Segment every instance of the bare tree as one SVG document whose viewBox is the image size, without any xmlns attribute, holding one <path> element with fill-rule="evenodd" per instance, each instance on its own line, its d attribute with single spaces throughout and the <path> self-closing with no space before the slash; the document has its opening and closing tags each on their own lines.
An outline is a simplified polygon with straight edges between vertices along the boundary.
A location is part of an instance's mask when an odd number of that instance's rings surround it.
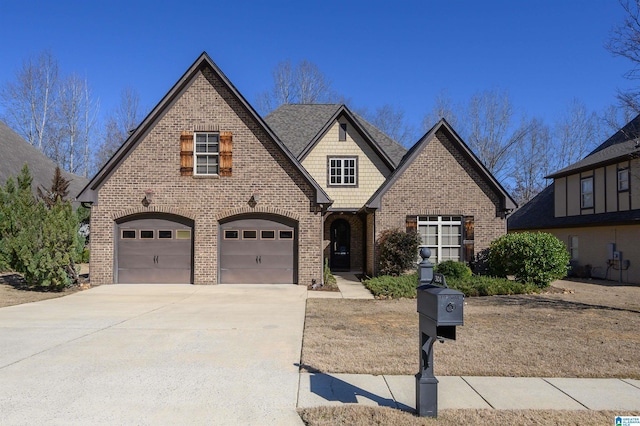
<svg viewBox="0 0 640 426">
<path fill-rule="evenodd" d="M 554 154 L 548 158 L 551 171 L 559 170 L 582 159 L 596 147 L 600 142 L 600 121 L 596 113 L 588 111 L 586 106 L 581 100 L 574 98 L 569 103 L 564 113 L 558 117 L 554 127 L 555 133 Z"/>
<path fill-rule="evenodd" d="M 46 145 L 50 130 L 50 122 L 52 111 L 55 107 L 58 82 L 58 62 L 50 51 L 43 51 L 38 56 L 30 58 L 24 61 L 21 68 L 16 72 L 16 82 L 9 82 L 0 90 L 0 100 L 7 116 L 3 117 L 7 124 L 31 144 L 41 149 Z"/>
<path fill-rule="evenodd" d="M 511 192 L 519 205 L 523 205 L 545 188 L 546 184 L 545 176 L 550 172 L 548 159 L 556 155 L 551 146 L 551 139 L 549 127 L 538 119 L 533 119 L 523 123 L 522 127 L 528 129 L 520 142 L 514 148 L 513 159 L 517 167 L 512 168 L 511 177 Z"/>
<path fill-rule="evenodd" d="M 332 90 L 331 83 L 321 71 L 317 65 L 307 60 L 303 60 L 295 66 L 288 60 L 278 64 L 272 73 L 273 85 L 271 89 L 258 95 L 256 103 L 258 110 L 263 114 L 267 114 L 281 105 L 286 104 L 307 104 L 336 102 L 340 97 Z"/>
<path fill-rule="evenodd" d="M 402 145 L 407 146 L 414 142 L 415 136 L 415 131 L 413 127 L 407 123 L 404 110 L 389 104 L 386 104 L 376 109 L 374 113 L 370 113 L 366 110 L 361 114 L 372 124 L 377 128 Z"/>
<path fill-rule="evenodd" d="M 423 123 L 423 128 L 425 132 L 435 125 L 440 119 L 444 119 L 458 132 L 463 131 L 458 121 L 460 121 L 459 116 L 462 112 L 462 108 L 455 105 L 449 96 L 445 91 L 441 91 L 436 96 L 434 100 L 434 104 L 431 111 L 424 116 Z"/>
<path fill-rule="evenodd" d="M 98 169 L 104 165 L 137 127 L 142 119 L 143 115 L 140 105 L 140 98 L 138 92 L 130 86 L 121 91 L 120 102 L 107 119 L 103 131 L 102 143 L 96 153 L 95 161 Z"/>
<path fill-rule="evenodd" d="M 622 23 L 614 27 L 611 37 L 605 46 L 614 56 L 619 56 L 628 59 L 631 63 L 632 68 L 624 74 L 625 78 L 632 80 L 636 80 L 640 79 L 640 0 L 620 0 L 620 3 L 625 12 L 625 18 Z M 637 87 L 627 91 L 618 91 L 618 100 L 623 104 L 640 114 L 640 91 Z"/>
<path fill-rule="evenodd" d="M 517 127 L 513 125 L 513 107 L 506 92 L 494 90 L 474 94 L 469 101 L 465 116 L 467 127 L 462 129 L 465 140 L 481 161 L 498 180 L 506 179 L 510 173 L 513 165 L 512 154 L 517 145 L 521 143 L 531 129 L 532 123 L 527 123 Z"/>
<path fill-rule="evenodd" d="M 97 103 L 92 100 L 88 86 L 87 81 L 75 74 L 71 74 L 61 82 L 59 93 L 59 101 L 52 117 L 52 124 L 55 128 L 53 134 L 44 150 L 47 155 L 66 170 L 78 174 L 84 173 L 87 177 L 89 164 L 87 160 L 90 140 L 92 139 L 97 111 Z"/>
</svg>

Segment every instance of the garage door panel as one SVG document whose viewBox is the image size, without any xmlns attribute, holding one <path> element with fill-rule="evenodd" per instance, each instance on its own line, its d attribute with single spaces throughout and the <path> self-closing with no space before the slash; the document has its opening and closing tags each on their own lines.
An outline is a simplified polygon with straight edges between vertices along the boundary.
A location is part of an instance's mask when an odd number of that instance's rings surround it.
<svg viewBox="0 0 640 426">
<path fill-rule="evenodd" d="M 186 220 L 182 218 L 160 214 L 159 213 L 118 224 L 117 241 L 117 265 L 118 271 L 117 282 L 122 283 L 191 283 L 193 258 L 192 247 L 192 227 L 185 224 Z M 178 230 L 188 230 L 188 239 L 176 239 Z M 140 238 L 145 234 L 154 237 L 146 239 Z M 171 238 L 159 238 L 162 236 Z"/>
<path fill-rule="evenodd" d="M 183 269 L 163 269 L 163 270 L 156 268 L 134 268 L 136 269 L 121 268 L 119 271 L 119 282 L 123 283 L 152 284 L 190 283 L 191 276 L 190 272 Z"/>
<path fill-rule="evenodd" d="M 295 283 L 295 246 L 296 231 L 292 221 L 288 224 L 283 220 L 251 217 L 228 222 L 221 225 L 220 254 L 220 282 L 225 283 Z M 294 237 L 287 239 L 280 239 L 281 231 L 288 231 L 284 234 Z M 244 238 L 250 235 L 257 238 Z"/>
<path fill-rule="evenodd" d="M 294 277 L 294 273 L 293 269 L 285 269 L 279 268 L 275 269 L 271 268 L 265 268 L 261 269 L 221 269 L 221 283 L 268 284 L 289 284 L 293 283 Z"/>
</svg>

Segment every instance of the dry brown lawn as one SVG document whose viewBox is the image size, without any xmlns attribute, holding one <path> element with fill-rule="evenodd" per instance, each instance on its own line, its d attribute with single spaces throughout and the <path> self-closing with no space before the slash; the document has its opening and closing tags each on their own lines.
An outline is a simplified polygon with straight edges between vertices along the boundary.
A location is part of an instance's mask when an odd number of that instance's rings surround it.
<svg viewBox="0 0 640 426">
<path fill-rule="evenodd" d="M 50 299 L 65 296 L 76 292 L 88 287 L 88 285 L 78 286 L 71 287 L 59 292 L 43 291 L 35 289 L 31 289 L 27 287 L 21 275 L 16 273 L 4 273 L 0 272 L 0 308 L 10 306 Z M 79 265 L 79 272 L 86 280 L 88 272 L 88 265 Z"/>
<path fill-rule="evenodd" d="M 613 425 L 615 416 L 636 415 L 638 413 L 588 410 L 578 411 L 523 410 L 440 410 L 437 419 L 417 417 L 409 413 L 386 407 L 373 407 L 349 405 L 334 407 L 320 407 L 300 410 L 300 416 L 307 425 L 318 426 L 341 425 L 359 426 L 380 425 L 408 426 L 429 425 L 449 426 L 470 425 L 484 426 L 507 425 L 571 425 L 590 426 Z"/>
<path fill-rule="evenodd" d="M 568 290 L 539 295 L 498 296 L 465 299 L 464 325 L 457 330 L 457 340 L 434 346 L 434 366 L 436 375 L 471 375 L 537 377 L 603 377 L 640 378 L 640 287 L 601 281 L 587 282 L 559 281 L 553 286 Z M 330 373 L 415 374 L 418 368 L 418 319 L 415 300 L 380 300 L 308 299 L 301 365 L 307 370 Z"/>
</svg>

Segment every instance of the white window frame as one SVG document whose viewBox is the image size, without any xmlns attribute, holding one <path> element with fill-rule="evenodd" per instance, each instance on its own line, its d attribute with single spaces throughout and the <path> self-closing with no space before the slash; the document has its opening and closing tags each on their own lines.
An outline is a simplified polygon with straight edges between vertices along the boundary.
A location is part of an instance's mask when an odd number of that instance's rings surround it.
<svg viewBox="0 0 640 426">
<path fill-rule="evenodd" d="M 463 217 L 459 216 L 417 216 L 417 229 L 422 240 L 421 226 L 435 227 L 436 232 L 435 234 L 436 240 L 435 244 L 428 244 L 421 240 L 420 248 L 427 247 L 431 249 L 431 254 L 430 261 L 435 264 L 445 260 L 462 261 L 463 239 L 463 228 L 464 222 Z M 457 226 L 459 230 L 457 244 L 443 243 L 443 228 Z M 450 256 L 443 256 L 444 249 L 457 249 L 458 256 L 454 257 Z M 453 234 L 445 234 L 450 237 Z"/>
<path fill-rule="evenodd" d="M 220 161 L 219 153 L 220 151 L 220 136 L 218 132 L 194 132 L 194 175 L 201 176 L 215 176 L 219 175 Z M 198 151 L 198 137 L 204 135 L 206 139 L 204 142 L 205 151 Z M 206 167 L 206 172 L 198 172 L 199 164 L 199 160 L 204 160 L 207 164 L 199 165 Z M 209 145 L 217 147 L 216 151 L 209 151 Z M 203 142 L 200 142 L 200 146 L 203 146 Z M 213 140 L 209 140 L 210 137 Z M 215 159 L 215 165 L 213 162 Z"/>
<path fill-rule="evenodd" d="M 624 169 L 619 169 L 617 175 L 617 179 L 618 191 L 621 192 L 628 191 L 629 189 L 629 168 L 622 168 Z"/>
<path fill-rule="evenodd" d="M 570 260 L 578 260 L 579 258 L 579 237 L 576 235 L 570 235 L 569 238 L 569 246 Z"/>
<path fill-rule="evenodd" d="M 591 177 L 586 177 L 581 179 L 580 184 L 580 192 L 581 196 L 580 198 L 581 208 L 586 209 L 595 207 L 594 206 L 593 178 L 593 176 L 589 176 Z"/>
<path fill-rule="evenodd" d="M 358 182 L 357 176 L 358 176 L 358 157 L 328 157 L 328 186 L 348 186 L 353 187 L 357 186 Z M 347 175 L 347 171 L 353 170 L 352 174 Z M 349 162 L 353 162 L 350 165 Z"/>
</svg>

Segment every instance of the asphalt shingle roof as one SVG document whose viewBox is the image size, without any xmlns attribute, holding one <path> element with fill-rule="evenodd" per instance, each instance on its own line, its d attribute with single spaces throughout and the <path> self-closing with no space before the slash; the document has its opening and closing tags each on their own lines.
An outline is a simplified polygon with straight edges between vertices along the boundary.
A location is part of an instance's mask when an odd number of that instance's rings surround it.
<svg viewBox="0 0 640 426">
<path fill-rule="evenodd" d="M 56 166 L 54 162 L 43 154 L 40 150 L 30 144 L 7 126 L 4 122 L 0 121 L 0 185 L 4 185 L 9 177 L 16 177 L 20 172 L 25 163 L 28 164 L 33 180 L 32 185 L 34 189 L 40 186 L 44 188 L 50 188 Z M 88 182 L 86 178 L 62 171 L 63 177 L 70 182 L 69 189 L 69 198 L 74 199 Z"/>
<path fill-rule="evenodd" d="M 264 120 L 293 154 L 298 157 L 314 139 L 331 118 L 343 106 L 339 104 L 287 104 L 280 107 L 266 116 Z M 397 167 L 406 152 L 405 148 L 357 114 L 352 112 L 353 117 L 369 134 Z"/>
</svg>

